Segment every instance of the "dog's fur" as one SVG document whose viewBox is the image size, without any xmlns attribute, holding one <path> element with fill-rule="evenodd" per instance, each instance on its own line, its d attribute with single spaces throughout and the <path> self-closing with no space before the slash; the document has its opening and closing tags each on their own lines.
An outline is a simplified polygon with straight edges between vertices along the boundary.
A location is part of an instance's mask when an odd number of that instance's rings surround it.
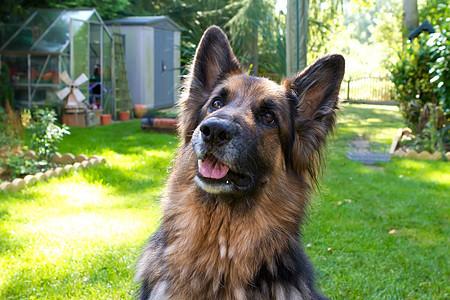
<svg viewBox="0 0 450 300">
<path fill-rule="evenodd" d="M 316 185 L 327 135 L 335 125 L 339 89 L 344 73 L 344 59 L 340 54 L 321 58 L 300 74 L 284 80 L 280 85 L 267 79 L 249 76 L 242 69 L 233 53 L 226 36 L 218 27 L 213 26 L 206 31 L 198 47 L 191 71 L 184 88 L 181 105 L 179 132 L 182 140 L 163 198 L 164 212 L 161 225 L 144 250 L 137 267 L 137 278 L 141 283 L 140 299 L 319 299 L 324 298 L 314 287 L 312 267 L 304 253 L 299 238 L 299 228 L 303 221 L 309 196 Z M 227 175 L 219 174 L 220 179 L 207 178 L 199 169 L 198 160 L 204 161 L 213 157 L 220 162 L 218 166 L 228 169 Z"/>
</svg>

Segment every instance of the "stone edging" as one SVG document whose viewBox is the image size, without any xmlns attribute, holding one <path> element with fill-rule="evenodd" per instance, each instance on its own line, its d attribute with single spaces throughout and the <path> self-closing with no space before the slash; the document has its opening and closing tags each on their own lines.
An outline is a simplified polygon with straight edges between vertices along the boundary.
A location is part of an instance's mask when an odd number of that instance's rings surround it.
<svg viewBox="0 0 450 300">
<path fill-rule="evenodd" d="M 45 181 L 50 178 L 61 176 L 67 173 L 74 171 L 82 170 L 93 166 L 97 166 L 106 163 L 106 159 L 104 157 L 96 155 L 89 157 L 83 154 L 75 156 L 71 153 L 61 154 L 57 152 L 55 155 L 54 162 L 60 164 L 65 164 L 64 166 L 50 169 L 44 172 L 40 172 L 33 175 L 27 175 L 23 178 L 17 178 L 10 182 L 8 181 L 0 183 L 0 192 L 13 192 L 18 191 L 28 186 L 34 185 L 36 183 Z M 24 153 L 24 156 L 31 158 L 35 157 L 35 152 L 31 150 Z"/>
<path fill-rule="evenodd" d="M 402 149 L 398 149 L 391 154 L 391 157 L 395 157 L 411 159 L 428 160 L 443 160 L 443 155 L 439 152 L 430 153 L 427 151 L 423 151 L 419 153 L 417 151 L 413 150 L 406 152 Z M 450 152 L 447 152 L 446 155 L 447 160 L 450 160 Z"/>
<path fill-rule="evenodd" d="M 394 138 L 389 151 L 391 157 L 395 157 L 411 159 L 428 160 L 443 160 L 443 155 L 439 152 L 431 153 L 427 151 L 423 151 L 419 153 L 417 151 L 413 150 L 407 152 L 401 149 L 396 149 L 399 141 L 404 132 L 410 131 L 410 128 L 399 128 L 395 137 Z M 450 161 L 450 152 L 447 152 L 445 155 L 448 161 Z"/>
</svg>

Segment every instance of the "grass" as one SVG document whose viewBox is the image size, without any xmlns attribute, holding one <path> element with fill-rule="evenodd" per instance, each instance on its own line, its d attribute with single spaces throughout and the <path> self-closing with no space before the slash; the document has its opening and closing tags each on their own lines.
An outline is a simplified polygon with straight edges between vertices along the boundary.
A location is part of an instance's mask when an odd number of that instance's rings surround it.
<svg viewBox="0 0 450 300">
<path fill-rule="evenodd" d="M 71 135 L 66 137 L 60 147 L 60 153 L 66 152 L 104 155 L 108 161 L 107 165 L 51 180 L 12 194 L 0 194 L 0 299 L 130 299 L 137 288 L 133 283 L 133 269 L 141 247 L 152 232 L 157 228 L 161 214 L 159 200 L 178 141 L 174 136 L 140 132 L 139 120 L 94 128 L 73 128 Z M 450 294 L 448 252 L 449 228 L 448 224 L 450 185 L 450 164 L 445 162 L 421 161 L 394 159 L 388 163 L 379 164 L 373 169 L 345 158 L 346 143 L 361 133 L 371 141 L 390 143 L 398 127 L 403 126 L 398 111 L 393 107 L 361 105 L 344 105 L 336 135 L 330 142 L 327 168 L 320 193 L 314 199 L 309 223 L 303 230 L 303 241 L 317 271 L 319 288 L 327 295 L 334 299 L 448 299 Z"/>
</svg>

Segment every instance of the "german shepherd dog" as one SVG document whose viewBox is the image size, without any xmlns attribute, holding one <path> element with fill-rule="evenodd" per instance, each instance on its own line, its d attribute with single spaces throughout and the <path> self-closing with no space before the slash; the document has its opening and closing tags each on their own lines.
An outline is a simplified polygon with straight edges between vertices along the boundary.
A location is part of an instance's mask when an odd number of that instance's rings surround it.
<svg viewBox="0 0 450 300">
<path fill-rule="evenodd" d="M 267 79 L 247 75 L 238 62 L 223 31 L 214 25 L 206 30 L 197 49 L 180 104 L 179 127 L 181 142 L 162 202 L 164 212 L 160 227 L 147 244 L 138 263 L 136 278 L 141 284 L 139 299 L 327 299 L 315 289 L 312 267 L 305 254 L 299 238 L 299 229 L 304 220 L 309 196 L 317 184 L 327 134 L 332 131 L 335 124 L 339 89 L 344 73 L 345 59 L 340 55 L 326 56 L 318 60 L 303 72 L 278 84 Z"/>
</svg>

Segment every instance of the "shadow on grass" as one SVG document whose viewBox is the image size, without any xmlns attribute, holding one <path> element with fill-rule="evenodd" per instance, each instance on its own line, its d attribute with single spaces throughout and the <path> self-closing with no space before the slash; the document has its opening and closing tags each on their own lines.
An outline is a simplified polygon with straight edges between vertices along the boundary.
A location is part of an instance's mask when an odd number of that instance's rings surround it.
<svg viewBox="0 0 450 300">
<path fill-rule="evenodd" d="M 89 170 L 83 173 L 82 175 L 88 183 L 93 183 L 100 182 L 104 185 L 108 186 L 117 193 L 121 195 L 130 195 L 143 193 L 149 189 L 159 189 L 163 187 L 165 183 L 165 180 L 168 174 L 161 168 L 152 168 L 147 171 L 130 169 L 124 169 L 117 166 L 102 166 L 95 170 Z"/>
<path fill-rule="evenodd" d="M 396 128 L 404 127 L 402 120 L 398 113 L 397 109 L 393 107 L 380 107 L 353 105 L 345 105 L 342 111 L 338 112 L 338 126 L 337 135 L 341 141 L 345 141 L 346 142 L 354 138 L 360 134 L 362 134 L 368 138 L 372 135 L 381 133 L 381 134 L 392 131 L 392 136 L 386 137 L 390 141 L 393 137 Z M 378 128 L 375 133 L 374 128 Z"/>
</svg>

